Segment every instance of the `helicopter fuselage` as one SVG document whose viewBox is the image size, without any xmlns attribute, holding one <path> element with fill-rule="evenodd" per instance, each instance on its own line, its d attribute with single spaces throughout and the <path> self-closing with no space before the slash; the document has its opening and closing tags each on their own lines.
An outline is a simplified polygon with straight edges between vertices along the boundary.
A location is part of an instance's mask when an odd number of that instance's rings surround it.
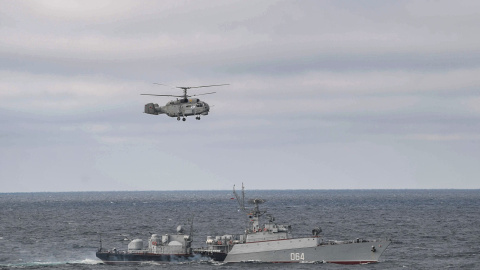
<svg viewBox="0 0 480 270">
<path fill-rule="evenodd" d="M 206 102 L 201 101 L 197 98 L 190 98 L 186 99 L 181 99 L 173 100 L 169 102 L 164 106 L 160 106 L 157 104 L 151 103 L 145 104 L 145 113 L 150 114 L 156 115 L 161 114 L 165 114 L 171 117 L 177 117 L 177 120 L 180 120 L 180 117 L 186 118 L 184 117 L 196 115 L 198 120 L 201 115 L 208 115 L 210 107 Z"/>
<path fill-rule="evenodd" d="M 183 90 L 183 95 L 181 96 L 174 95 L 156 94 L 141 94 L 139 95 L 158 96 L 169 96 L 178 97 L 182 99 L 173 100 L 169 102 L 164 106 L 159 106 L 158 104 L 150 103 L 146 104 L 144 112 L 148 114 L 158 115 L 159 114 L 165 114 L 171 117 L 177 117 L 177 121 L 181 119 L 185 121 L 187 116 L 195 115 L 197 120 L 200 120 L 200 115 L 208 115 L 210 107 L 207 103 L 201 101 L 197 98 L 193 98 L 193 96 L 205 95 L 217 93 L 214 92 L 198 94 L 191 96 L 187 95 L 187 90 L 193 88 L 200 88 L 220 86 L 228 85 L 230 84 L 217 84 L 215 85 L 189 86 L 177 86 L 171 88 L 178 88 Z M 158 83 L 154 83 L 159 85 L 168 86 L 168 85 Z"/>
</svg>

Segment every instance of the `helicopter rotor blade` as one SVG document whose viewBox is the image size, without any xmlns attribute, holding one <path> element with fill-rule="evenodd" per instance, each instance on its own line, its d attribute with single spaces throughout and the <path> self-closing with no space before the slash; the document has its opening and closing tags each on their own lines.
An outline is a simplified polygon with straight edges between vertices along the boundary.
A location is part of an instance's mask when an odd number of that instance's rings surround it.
<svg viewBox="0 0 480 270">
<path fill-rule="evenodd" d="M 147 94 L 141 94 L 141 95 L 160 96 L 166 96 L 182 98 L 183 97 L 184 98 L 198 96 L 202 95 L 213 94 L 217 92 L 212 92 L 199 94 L 193 95 L 187 95 L 187 90 L 192 88 L 196 88 L 213 87 L 218 86 L 231 85 L 229 84 L 221 84 L 209 85 L 197 86 L 187 87 L 173 86 L 165 84 L 159 83 L 153 83 L 153 84 L 170 87 L 170 88 L 175 89 L 182 89 L 184 93 L 184 95 L 167 95 Z"/>
<path fill-rule="evenodd" d="M 199 88 L 210 87 L 219 86 L 230 85 L 228 84 L 220 84 L 216 85 L 211 85 L 201 86 L 185 87 L 178 87 L 176 88 L 184 89 Z"/>
<path fill-rule="evenodd" d="M 179 97 L 183 97 L 185 96 L 171 95 L 164 95 L 150 94 L 139 94 L 141 95 L 156 96 L 164 96 Z"/>
</svg>

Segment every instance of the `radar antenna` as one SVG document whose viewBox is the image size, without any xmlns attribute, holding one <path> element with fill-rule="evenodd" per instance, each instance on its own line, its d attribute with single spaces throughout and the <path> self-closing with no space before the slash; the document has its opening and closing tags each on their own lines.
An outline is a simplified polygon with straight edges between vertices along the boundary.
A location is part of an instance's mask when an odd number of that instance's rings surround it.
<svg viewBox="0 0 480 270">
<path fill-rule="evenodd" d="M 258 198 L 254 198 L 256 199 L 251 199 L 247 202 L 249 202 L 249 204 L 254 204 L 255 206 L 255 207 L 252 212 L 252 215 L 257 218 L 261 216 L 267 212 L 266 210 L 260 211 L 259 206 L 261 204 L 265 203 L 266 201 L 266 200 Z"/>
</svg>

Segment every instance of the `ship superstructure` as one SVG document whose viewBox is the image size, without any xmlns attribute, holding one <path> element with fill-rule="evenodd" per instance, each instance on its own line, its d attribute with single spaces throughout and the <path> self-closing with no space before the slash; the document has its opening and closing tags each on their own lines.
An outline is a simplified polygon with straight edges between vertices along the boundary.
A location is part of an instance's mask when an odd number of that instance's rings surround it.
<svg viewBox="0 0 480 270">
<path fill-rule="evenodd" d="M 182 226 L 177 226 L 177 234 L 163 234 L 165 235 L 152 234 L 145 246 L 142 239 L 135 239 L 130 242 L 127 250 L 120 250 L 112 249 L 108 250 L 101 247 L 99 249 L 95 255 L 107 264 L 140 262 L 149 261 L 170 261 L 179 262 L 188 260 L 191 257 L 193 257 L 191 245 L 193 236 L 190 234 L 184 234 L 184 230 Z"/>
</svg>

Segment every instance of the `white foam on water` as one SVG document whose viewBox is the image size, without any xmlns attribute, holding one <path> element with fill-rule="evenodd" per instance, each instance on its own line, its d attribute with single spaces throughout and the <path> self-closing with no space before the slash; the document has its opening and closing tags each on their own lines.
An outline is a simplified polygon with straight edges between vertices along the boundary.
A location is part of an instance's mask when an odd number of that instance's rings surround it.
<svg viewBox="0 0 480 270">
<path fill-rule="evenodd" d="M 89 259 L 86 259 L 82 260 L 71 261 L 61 262 L 54 262 L 50 261 L 34 262 L 17 263 L 11 264 L 0 264 L 0 267 L 17 268 L 21 268 L 39 266 L 53 266 L 71 264 L 84 264 L 91 265 L 102 264 L 102 260 Z"/>
<path fill-rule="evenodd" d="M 0 264 L 0 267 L 17 268 L 22 268 L 36 266 L 52 266 L 66 264 L 65 262 L 25 262 L 27 263 L 9 264 Z"/>
<path fill-rule="evenodd" d="M 85 258 L 87 259 L 77 261 L 67 262 L 70 264 L 86 264 L 91 265 L 100 264 L 104 263 L 100 260 L 92 259 Z"/>
</svg>

